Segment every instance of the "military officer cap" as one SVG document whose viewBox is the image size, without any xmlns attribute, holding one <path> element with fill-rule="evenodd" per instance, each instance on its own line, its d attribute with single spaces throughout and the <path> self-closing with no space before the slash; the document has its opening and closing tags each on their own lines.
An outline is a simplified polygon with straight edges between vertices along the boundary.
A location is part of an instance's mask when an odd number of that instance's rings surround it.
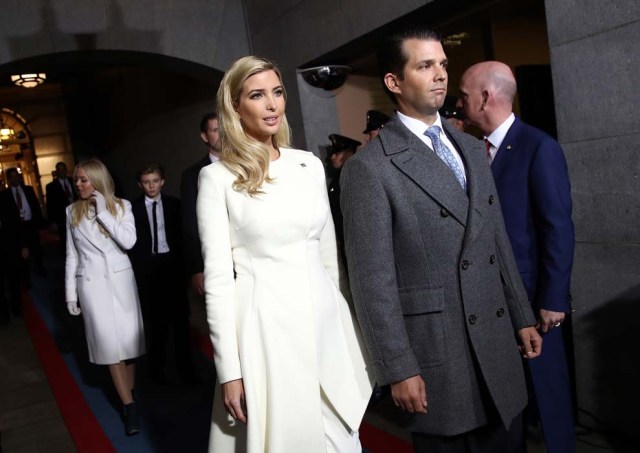
<svg viewBox="0 0 640 453">
<path fill-rule="evenodd" d="M 331 142 L 331 145 L 329 149 L 329 154 L 331 154 L 342 151 L 347 150 L 351 150 L 354 152 L 356 151 L 357 147 L 361 145 L 361 142 L 338 134 L 330 134 L 329 138 Z"/>
<path fill-rule="evenodd" d="M 367 112 L 366 127 L 362 134 L 367 134 L 372 131 L 382 128 L 390 119 L 387 115 L 382 112 L 375 110 L 370 110 Z"/>
<path fill-rule="evenodd" d="M 451 118 L 462 119 L 461 111 L 457 109 L 456 105 L 457 101 L 457 98 L 453 96 L 447 95 L 444 102 L 442 107 L 438 110 L 441 117 L 446 118 Z"/>
</svg>

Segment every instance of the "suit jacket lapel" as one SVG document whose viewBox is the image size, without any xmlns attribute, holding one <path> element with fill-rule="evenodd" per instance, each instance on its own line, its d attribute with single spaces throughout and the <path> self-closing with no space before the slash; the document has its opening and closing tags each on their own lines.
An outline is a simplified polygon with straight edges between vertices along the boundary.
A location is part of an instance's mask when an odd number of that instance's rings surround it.
<svg viewBox="0 0 640 453">
<path fill-rule="evenodd" d="M 138 233 L 139 238 L 145 238 L 141 242 L 144 246 L 144 252 L 146 253 L 151 251 L 151 246 L 152 238 L 151 227 L 148 214 L 144 195 L 138 198 L 133 206 L 134 216 L 143 219 L 141 223 L 144 230 Z"/>
<path fill-rule="evenodd" d="M 512 157 L 516 147 L 515 139 L 521 126 L 520 120 L 516 117 L 514 122 L 509 129 L 497 152 L 491 167 L 492 173 L 497 181 L 507 166 L 507 164 Z"/>
<path fill-rule="evenodd" d="M 93 245 L 97 250 L 102 250 L 95 238 L 96 231 L 97 231 L 97 234 L 102 234 L 99 230 L 93 230 L 90 228 L 91 222 L 87 219 L 83 219 L 79 224 L 76 229 L 85 237 L 87 241 Z"/>
<path fill-rule="evenodd" d="M 418 185 L 430 196 L 449 211 L 462 225 L 466 225 L 469 199 L 448 167 L 436 154 L 408 129 L 404 126 L 398 118 L 394 117 L 391 122 L 385 126 L 385 134 L 380 136 L 386 154 L 392 155 L 391 161 L 401 171 Z"/>
<path fill-rule="evenodd" d="M 480 172 L 486 169 L 487 164 L 484 150 L 480 145 L 478 141 L 478 147 L 472 147 L 467 144 L 463 144 L 464 140 L 468 141 L 469 137 L 456 130 L 445 121 L 443 121 L 443 125 L 445 132 L 460 154 L 465 164 L 465 171 L 467 179 L 467 193 L 468 195 L 466 208 L 467 220 L 467 229 L 464 242 L 466 244 L 473 242 L 481 230 L 484 221 L 482 216 L 482 212 L 477 206 L 483 206 L 483 200 L 480 198 L 482 193 L 481 186 Z M 478 161 L 481 155 L 483 161 Z"/>
</svg>

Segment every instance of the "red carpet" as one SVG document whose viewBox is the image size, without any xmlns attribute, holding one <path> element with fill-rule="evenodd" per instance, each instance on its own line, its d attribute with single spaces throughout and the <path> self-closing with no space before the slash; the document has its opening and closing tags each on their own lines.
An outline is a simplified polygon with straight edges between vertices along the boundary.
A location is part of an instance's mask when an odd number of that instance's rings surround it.
<svg viewBox="0 0 640 453">
<path fill-rule="evenodd" d="M 62 356 L 59 352 L 54 340 L 32 301 L 29 293 L 23 293 L 23 311 L 24 321 L 40 361 L 69 432 L 79 452 L 104 453 L 116 452 L 87 404 L 73 377 L 68 370 Z"/>
</svg>

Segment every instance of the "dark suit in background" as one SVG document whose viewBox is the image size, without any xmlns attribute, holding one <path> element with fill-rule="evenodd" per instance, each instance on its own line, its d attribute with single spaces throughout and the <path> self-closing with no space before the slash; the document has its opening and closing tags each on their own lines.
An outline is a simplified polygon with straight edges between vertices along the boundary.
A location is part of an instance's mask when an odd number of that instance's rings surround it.
<svg viewBox="0 0 640 453">
<path fill-rule="evenodd" d="M 571 217 L 572 205 L 569 177 L 565 157 L 558 143 L 545 133 L 524 123 L 516 118 L 499 147 L 491 167 L 496 184 L 507 230 L 522 280 L 536 313 L 541 309 L 558 312 L 570 313 L 570 281 L 574 251 L 574 229 Z M 571 389 L 562 329 L 554 328 L 544 334 L 544 354 L 526 363 L 532 388 L 530 405 L 538 410 L 549 453 L 571 452 L 576 450 L 572 411 Z"/>
<path fill-rule="evenodd" d="M 182 220 L 184 239 L 184 248 L 185 270 L 188 276 L 198 273 L 204 272 L 204 266 L 198 229 L 196 211 L 196 205 L 198 190 L 198 178 L 200 170 L 211 163 L 211 159 L 209 153 L 206 156 L 184 171 L 181 178 L 181 198 L 183 206 Z"/>
<path fill-rule="evenodd" d="M 38 230 L 43 226 L 44 220 L 39 202 L 32 187 L 20 184 L 22 190 L 31 211 L 31 219 L 26 221 L 22 220 L 14 195 L 13 187 L 3 190 L 0 194 L 0 222 L 2 222 L 1 237 L 3 248 L 7 255 L 5 259 L 5 265 L 11 308 L 15 315 L 20 314 L 21 288 L 29 286 L 30 280 L 29 262 L 33 261 L 36 267 L 40 272 L 44 272 L 42 249 Z M 28 260 L 22 257 L 23 248 L 28 249 L 29 255 Z"/>
<path fill-rule="evenodd" d="M 46 185 L 46 208 L 48 221 L 56 224 L 58 233 L 64 250 L 64 244 L 66 240 L 66 216 L 65 211 L 66 207 L 74 201 L 77 197 L 72 179 L 68 177 L 65 179 L 69 185 L 69 195 L 66 192 L 58 178 Z"/>
<path fill-rule="evenodd" d="M 164 381 L 164 371 L 169 330 L 173 330 L 176 363 L 180 376 L 186 380 L 192 380 L 194 376 L 190 345 L 189 320 L 189 310 L 186 292 L 186 284 L 182 270 L 182 234 L 180 220 L 181 208 L 179 199 L 161 194 L 165 231 L 169 252 L 165 253 L 153 254 L 153 241 L 152 228 L 145 204 L 145 197 L 142 196 L 132 202 L 132 211 L 135 218 L 137 241 L 129 253 L 136 277 L 145 323 L 145 330 L 148 334 L 148 345 L 151 375 L 158 381 Z"/>
</svg>

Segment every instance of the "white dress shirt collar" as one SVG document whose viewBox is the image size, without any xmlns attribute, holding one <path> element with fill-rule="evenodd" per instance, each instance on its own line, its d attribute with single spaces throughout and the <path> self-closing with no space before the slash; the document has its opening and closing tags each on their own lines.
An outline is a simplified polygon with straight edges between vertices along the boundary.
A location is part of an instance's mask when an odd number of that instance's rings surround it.
<svg viewBox="0 0 640 453">
<path fill-rule="evenodd" d="M 432 125 L 428 125 L 422 121 L 405 115 L 398 111 L 397 113 L 398 117 L 403 124 L 426 145 L 433 150 L 434 148 L 430 138 L 425 135 L 425 131 L 432 126 L 438 126 L 440 129 L 440 139 L 451 151 L 459 167 L 462 171 L 465 181 L 467 178 L 466 171 L 464 163 L 458 151 L 444 131 L 441 118 L 438 112 L 436 115 L 436 119 Z"/>
<path fill-rule="evenodd" d="M 515 120 L 515 116 L 512 112 L 504 122 L 493 131 L 489 136 L 485 137 L 490 143 L 491 145 L 490 151 L 491 155 L 491 162 L 494 159 L 496 154 L 508 132 Z"/>
</svg>

